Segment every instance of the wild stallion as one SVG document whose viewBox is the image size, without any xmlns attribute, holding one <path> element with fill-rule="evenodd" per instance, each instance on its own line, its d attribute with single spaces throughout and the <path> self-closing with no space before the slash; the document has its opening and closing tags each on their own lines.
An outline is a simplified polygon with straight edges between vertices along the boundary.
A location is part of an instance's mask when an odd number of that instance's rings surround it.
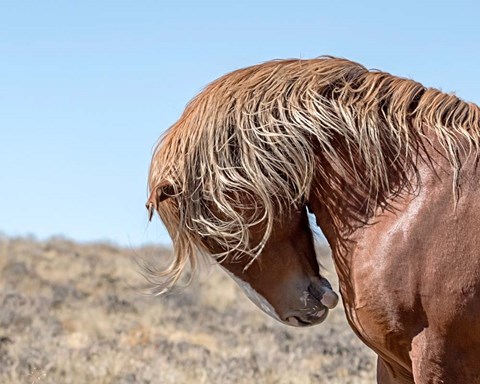
<svg viewBox="0 0 480 384">
<path fill-rule="evenodd" d="M 190 102 L 180 120 L 163 136 L 154 153 L 149 176 L 150 197 L 147 203 L 150 214 L 157 211 L 172 237 L 175 255 L 168 269 L 155 275 L 158 293 L 172 286 L 189 262 L 194 266 L 198 254 L 212 254 L 262 309 L 284 323 L 303 327 L 321 322 L 338 299 L 319 271 L 306 209 L 314 214 L 331 247 L 348 321 L 358 336 L 378 354 L 378 383 L 480 383 L 480 234 L 480 173 L 478 169 L 480 122 L 480 107 L 413 81 L 366 68 L 348 60 L 326 57 L 317 59 L 273 61 L 236 71 L 213 82 Z"/>
</svg>

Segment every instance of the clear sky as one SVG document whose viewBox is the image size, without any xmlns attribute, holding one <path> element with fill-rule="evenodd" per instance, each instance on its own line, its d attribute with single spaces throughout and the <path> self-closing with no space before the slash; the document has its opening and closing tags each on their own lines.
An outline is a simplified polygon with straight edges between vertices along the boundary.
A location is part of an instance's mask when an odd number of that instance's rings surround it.
<svg viewBox="0 0 480 384">
<path fill-rule="evenodd" d="M 62 235 L 80 241 L 108 240 L 131 247 L 147 242 L 168 243 L 168 238 L 158 220 L 148 226 L 145 209 L 147 173 L 153 146 L 159 135 L 179 117 L 186 103 L 210 81 L 231 70 L 275 58 L 309 58 L 325 54 L 345 57 L 359 62 L 370 68 L 377 68 L 455 93 L 466 100 L 480 103 L 480 1 L 460 1 L 255 1 L 46 1 L 0 0 L 0 231 L 8 235 L 34 235 L 41 239 L 54 235 Z"/>
</svg>

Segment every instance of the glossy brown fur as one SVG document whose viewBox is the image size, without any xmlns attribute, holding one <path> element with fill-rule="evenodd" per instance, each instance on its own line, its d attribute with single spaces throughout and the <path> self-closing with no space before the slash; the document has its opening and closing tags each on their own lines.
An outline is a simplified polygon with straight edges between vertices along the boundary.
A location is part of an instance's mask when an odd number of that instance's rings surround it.
<svg viewBox="0 0 480 384">
<path fill-rule="evenodd" d="M 306 203 L 314 214 L 331 247 L 348 321 L 358 336 L 378 354 L 378 382 L 382 384 L 397 383 L 480 383 L 480 256 L 480 210 L 478 156 L 480 129 L 480 109 L 457 98 L 381 72 L 373 72 L 346 60 L 325 58 L 316 60 L 271 62 L 229 74 L 211 85 L 190 105 L 182 118 L 158 148 L 152 161 L 148 207 L 159 212 L 180 250 L 171 267 L 163 274 L 175 281 L 188 259 L 194 263 L 193 246 L 218 255 L 227 269 L 248 283 L 277 310 L 286 313 L 298 304 L 298 294 L 314 279 L 313 244 L 309 229 L 299 217 Z M 248 163 L 243 170 L 236 156 L 252 158 L 249 136 L 244 144 L 235 129 L 248 136 L 252 132 L 266 139 L 282 137 L 296 149 L 261 140 L 257 147 L 264 157 L 259 163 Z M 247 220 L 236 226 L 218 212 L 230 212 L 234 220 L 242 210 L 245 190 L 258 205 L 259 218 L 266 211 L 268 220 L 252 223 Z M 204 216 L 205 206 L 217 228 L 241 228 L 232 242 L 219 230 L 208 235 L 197 235 L 211 224 Z M 222 186 L 228 193 L 219 193 L 218 180 L 235 180 L 235 176 L 241 179 L 240 193 Z M 223 208 L 225 194 L 237 198 L 238 206 Z M 275 187 L 254 192 L 259 180 L 268 184 L 272 179 Z M 210 138 L 226 137 L 225 143 L 214 139 L 215 151 L 210 152 L 209 141 L 200 136 Z M 189 174 L 179 172 L 175 163 L 184 153 L 189 155 L 180 161 Z M 224 148 L 236 165 L 224 166 Z M 236 176 L 221 174 L 223 169 L 240 169 Z M 311 301 L 304 306 L 311 311 L 319 303 Z M 195 131 L 195 141 L 185 138 L 188 131 Z M 218 172 L 207 172 L 209 160 Z M 286 165 L 285 172 L 275 167 L 280 161 Z M 290 271 L 297 283 L 288 285 Z M 225 147 L 238 139 L 241 146 Z M 198 222 L 199 211 L 203 226 L 193 228 Z M 316 283 L 328 294 L 328 285 Z M 165 194 L 174 197 L 163 203 Z M 279 152 L 280 157 L 268 163 Z"/>
<path fill-rule="evenodd" d="M 457 194 L 451 189 L 455 182 L 452 170 L 442 151 L 432 136 L 425 146 L 425 152 L 417 163 L 418 180 L 413 191 L 400 194 L 388 203 L 389 209 L 378 209 L 365 225 L 357 225 L 348 213 L 355 208 L 340 201 L 329 207 L 313 193 L 310 203 L 319 224 L 330 243 L 340 283 L 340 289 L 349 323 L 360 338 L 379 355 L 378 368 L 378 383 L 480 383 L 480 366 L 478 362 L 480 351 L 480 239 L 478 232 L 480 225 L 480 175 L 476 156 L 461 159 L 463 166 L 459 177 Z M 342 212 L 341 217 L 336 218 L 328 212 Z"/>
</svg>

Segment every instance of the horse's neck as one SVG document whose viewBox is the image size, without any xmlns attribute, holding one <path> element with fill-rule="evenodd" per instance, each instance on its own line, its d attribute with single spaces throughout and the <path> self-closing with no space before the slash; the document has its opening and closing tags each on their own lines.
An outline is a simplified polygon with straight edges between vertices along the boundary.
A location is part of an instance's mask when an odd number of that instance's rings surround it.
<svg viewBox="0 0 480 384">
<path fill-rule="evenodd" d="M 455 173 L 450 162 L 441 154 L 441 150 L 435 142 L 424 155 L 417 160 L 416 168 L 412 173 L 411 183 L 400 192 L 394 193 L 380 201 L 371 200 L 371 210 L 367 209 L 368 196 L 351 201 L 342 198 L 345 194 L 336 194 L 333 190 L 320 193 L 313 193 L 310 197 L 310 207 L 316 217 L 317 223 L 328 241 L 331 248 L 339 279 L 347 285 L 350 281 L 349 276 L 353 258 L 366 253 L 359 252 L 359 248 L 368 249 L 373 241 L 384 233 L 383 227 L 391 228 L 406 225 L 413 220 L 412 215 L 427 204 L 437 205 L 441 209 L 455 209 L 456 200 L 455 189 Z M 460 182 L 465 186 L 472 183 L 472 177 L 480 183 L 480 177 L 475 170 L 475 160 L 472 156 L 468 161 L 462 158 L 462 172 L 460 176 Z"/>
<path fill-rule="evenodd" d="M 388 166 L 382 177 L 382 183 L 378 183 L 378 179 L 368 166 L 368 160 L 362 158 L 358 152 L 352 153 L 343 145 L 339 144 L 339 155 L 338 161 L 328 159 L 319 155 L 316 174 L 309 200 L 312 210 L 317 217 L 317 221 L 333 249 L 340 247 L 348 248 L 348 244 L 358 236 L 358 230 L 377 221 L 378 216 L 383 215 L 385 211 L 401 210 L 427 179 L 440 176 L 445 183 L 457 174 L 452 167 L 452 161 L 433 130 L 425 129 L 417 144 L 412 146 L 410 156 L 397 156 L 388 148 L 384 149 L 384 153 L 389 153 L 385 160 Z M 458 148 L 468 148 L 468 144 L 459 141 Z M 465 160 L 460 157 L 458 161 L 463 164 Z M 452 185 L 457 181 L 452 180 Z"/>
</svg>

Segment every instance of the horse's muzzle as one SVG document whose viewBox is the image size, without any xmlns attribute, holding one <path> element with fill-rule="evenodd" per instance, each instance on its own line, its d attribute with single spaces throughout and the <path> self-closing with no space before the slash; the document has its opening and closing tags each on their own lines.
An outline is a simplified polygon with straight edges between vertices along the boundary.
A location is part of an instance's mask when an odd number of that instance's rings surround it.
<svg viewBox="0 0 480 384">
<path fill-rule="evenodd" d="M 338 304 L 339 298 L 337 294 L 333 290 L 328 280 L 324 278 L 319 279 L 312 282 L 308 288 L 308 292 L 316 299 L 322 303 L 326 308 L 333 309 Z"/>
<path fill-rule="evenodd" d="M 302 304 L 302 308 L 293 311 L 289 311 L 284 317 L 283 320 L 286 324 L 298 327 L 303 327 L 317 325 L 324 321 L 328 315 L 329 310 L 335 307 L 338 303 L 339 299 L 337 294 L 333 291 L 329 282 L 323 278 L 313 280 L 301 298 Z"/>
</svg>

